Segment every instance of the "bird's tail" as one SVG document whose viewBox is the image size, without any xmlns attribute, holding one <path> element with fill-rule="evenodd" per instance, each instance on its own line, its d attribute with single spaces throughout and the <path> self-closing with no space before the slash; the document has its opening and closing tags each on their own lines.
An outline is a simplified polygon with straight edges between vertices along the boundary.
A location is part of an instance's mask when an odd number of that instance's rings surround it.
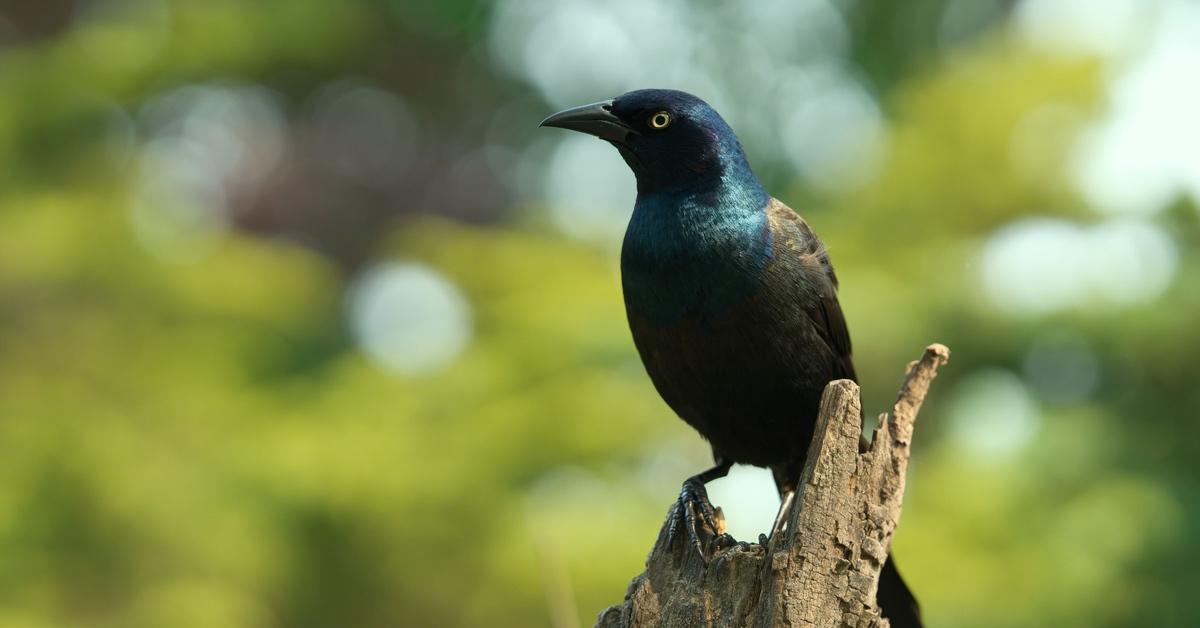
<svg viewBox="0 0 1200 628">
<path fill-rule="evenodd" d="M 887 618 L 893 628 L 921 628 L 920 609 L 917 601 L 897 570 L 893 556 L 889 556 L 881 569 L 877 598 L 877 602 L 883 616 Z"/>
</svg>

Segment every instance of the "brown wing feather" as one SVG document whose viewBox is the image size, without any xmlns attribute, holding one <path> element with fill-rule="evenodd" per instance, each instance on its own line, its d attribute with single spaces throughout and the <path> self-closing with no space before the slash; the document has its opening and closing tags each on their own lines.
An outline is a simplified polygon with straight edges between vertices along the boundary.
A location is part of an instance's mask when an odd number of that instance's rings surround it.
<svg viewBox="0 0 1200 628">
<path fill-rule="evenodd" d="M 773 231 L 777 236 L 782 235 L 784 244 L 800 256 L 800 263 L 821 268 L 828 282 L 818 288 L 818 297 L 806 312 L 836 360 L 840 378 L 857 379 L 853 366 L 850 336 L 844 315 L 837 297 L 838 280 L 825 247 L 810 226 L 793 209 L 773 198 L 767 212 Z"/>
</svg>

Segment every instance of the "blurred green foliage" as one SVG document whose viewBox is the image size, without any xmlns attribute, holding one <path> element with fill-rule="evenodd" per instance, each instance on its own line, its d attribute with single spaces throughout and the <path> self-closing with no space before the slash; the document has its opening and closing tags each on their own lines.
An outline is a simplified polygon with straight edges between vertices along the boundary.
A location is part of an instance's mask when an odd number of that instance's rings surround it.
<svg viewBox="0 0 1200 628">
<path fill-rule="evenodd" d="M 257 2 L 86 3 L 91 17 L 27 37 L 17 33 L 0 52 L 0 586 L 0 626 L 587 626 L 637 571 L 679 479 L 705 463 L 705 446 L 656 398 L 626 332 L 613 251 L 563 237 L 550 226 L 538 201 L 511 189 L 476 208 L 469 194 L 455 206 L 416 184 L 443 185 L 448 170 L 501 110 L 507 133 L 527 142 L 548 106 L 490 68 L 484 49 L 489 7 L 479 2 Z M 1094 59 L 1047 55 L 1018 44 L 1002 24 L 979 28 L 942 54 L 916 28 L 886 39 L 870 36 L 900 18 L 893 9 L 851 2 L 852 56 L 870 72 L 889 122 L 889 148 L 876 176 L 860 189 L 819 195 L 797 180 L 775 181 L 776 194 L 800 209 L 829 243 L 838 266 L 868 409 L 886 408 L 905 363 L 930 341 L 946 342 L 954 353 L 922 416 L 897 555 L 933 626 L 1192 626 L 1200 622 L 1191 594 L 1200 583 L 1199 388 L 1200 276 L 1195 205 L 1183 199 L 1154 219 L 1173 237 L 1180 253 L 1171 286 L 1154 300 L 1116 307 L 1076 307 L 1038 316 L 1006 315 L 980 286 L 980 245 L 999 228 L 1028 215 L 1094 220 L 1069 180 L 1066 163 L 1084 123 L 1047 134 L 1033 166 L 1013 159 L 1013 134 L 1032 111 L 1052 103 L 1086 119 L 1103 111 L 1103 67 Z M 358 195 L 314 183 L 294 164 L 251 199 L 237 197 L 231 227 L 187 259 L 165 258 L 143 244 L 130 211 L 137 189 L 137 111 L 161 91 L 197 81 L 266 84 L 293 117 L 313 90 L 343 76 L 366 77 L 405 95 L 424 136 L 425 153 L 391 190 Z M 420 261 L 443 274 L 468 298 L 474 328 L 470 346 L 443 371 L 391 374 L 365 359 L 347 328 L 345 290 L 361 266 L 388 259 Z M 990 372 L 1030 379 L 1026 356 L 1048 336 L 1066 333 L 1090 349 L 1100 382 L 1087 396 L 1063 402 L 1026 380 L 1039 418 L 1029 444 L 989 459 L 963 445 L 963 417 L 952 416 Z M 277 217 L 298 195 L 324 199 L 321 216 Z M 921 12 L 936 17 L 945 3 L 925 2 Z"/>
</svg>

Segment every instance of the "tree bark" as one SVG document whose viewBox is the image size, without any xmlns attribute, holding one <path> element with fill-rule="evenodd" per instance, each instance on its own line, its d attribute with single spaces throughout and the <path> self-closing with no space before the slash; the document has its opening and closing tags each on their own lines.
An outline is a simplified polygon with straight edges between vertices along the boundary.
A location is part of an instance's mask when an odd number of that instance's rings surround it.
<svg viewBox="0 0 1200 628">
<path fill-rule="evenodd" d="M 610 607 L 599 615 L 598 628 L 694 627 L 864 627 L 887 626 L 874 601 L 881 567 L 886 559 L 900 515 L 914 421 L 938 367 L 948 361 L 950 351 L 940 343 L 928 346 L 920 360 L 908 364 L 906 377 L 891 413 L 881 415 L 870 444 L 862 451 L 859 387 L 851 380 L 832 381 L 824 391 L 817 424 L 785 532 L 765 544 L 740 542 L 725 534 L 716 535 L 701 554 L 679 533 L 670 542 L 664 527 L 647 560 L 646 571 L 633 579 L 622 604 Z"/>
</svg>

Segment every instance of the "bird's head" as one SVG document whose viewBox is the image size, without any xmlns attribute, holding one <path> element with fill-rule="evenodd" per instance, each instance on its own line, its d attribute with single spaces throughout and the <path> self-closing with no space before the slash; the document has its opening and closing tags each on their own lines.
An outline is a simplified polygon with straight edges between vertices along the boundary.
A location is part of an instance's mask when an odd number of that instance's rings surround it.
<svg viewBox="0 0 1200 628">
<path fill-rule="evenodd" d="M 639 192 L 697 186 L 738 179 L 758 185 L 750 171 L 741 145 L 733 131 L 715 110 L 701 99 L 685 92 L 661 89 L 646 89 L 629 92 L 614 99 L 564 110 L 545 119 L 540 126 L 558 127 L 594 135 L 615 145 L 637 178 Z"/>
</svg>

